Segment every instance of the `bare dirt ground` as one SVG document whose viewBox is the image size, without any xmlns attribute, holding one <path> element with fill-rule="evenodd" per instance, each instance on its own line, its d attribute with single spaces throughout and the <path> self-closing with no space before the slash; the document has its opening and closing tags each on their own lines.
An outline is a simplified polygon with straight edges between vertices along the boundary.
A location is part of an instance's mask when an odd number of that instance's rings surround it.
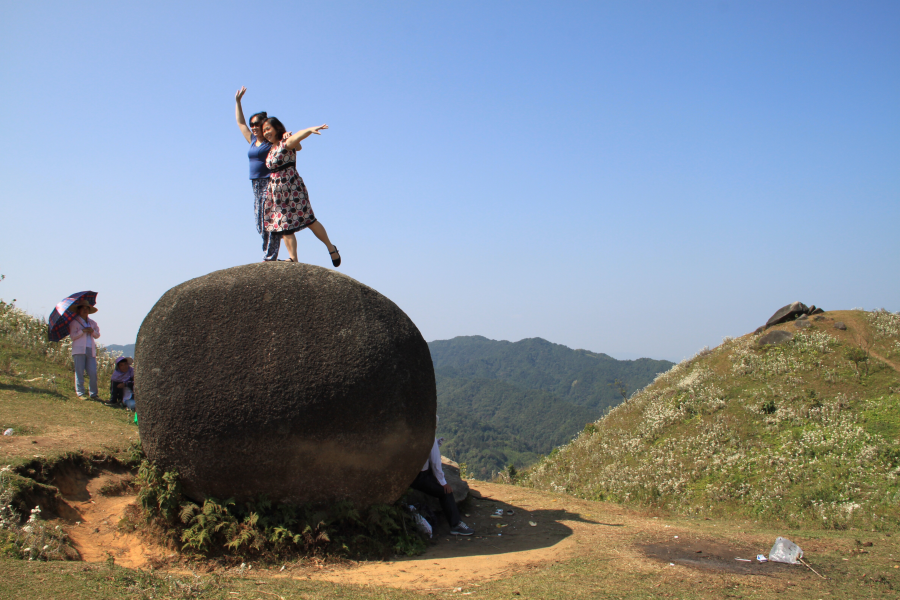
<svg viewBox="0 0 900 600">
<path fill-rule="evenodd" d="M 90 449 L 101 448 L 109 444 L 109 434 L 105 432 L 85 433 L 84 428 L 74 427 L 56 426 L 47 431 L 34 435 L 0 436 L 0 461 L 7 461 L 16 457 L 29 456 L 40 457 L 62 452 L 76 448 L 86 448 Z M 131 442 L 137 439 L 137 435 L 127 436 L 122 433 L 120 447 L 125 447 Z"/>
<path fill-rule="evenodd" d="M 605 556 L 612 568 L 641 571 L 674 564 L 700 572 L 711 572 L 750 577 L 774 575 L 793 566 L 755 563 L 755 554 L 768 552 L 763 542 L 745 539 L 718 540 L 612 504 L 586 501 L 507 485 L 471 481 L 473 497 L 467 503 L 465 520 L 477 531 L 475 537 L 449 537 L 446 525 L 438 529 L 434 544 L 423 555 L 380 562 L 305 564 L 288 563 L 285 568 L 253 569 L 253 577 L 307 579 L 352 584 L 385 586 L 422 591 L 477 587 L 482 583 L 553 565 L 581 555 Z M 134 568 L 163 567 L 178 572 L 187 570 L 184 564 L 176 563 L 172 551 L 150 544 L 136 535 L 123 532 L 117 526 L 127 506 L 135 500 L 134 495 L 104 496 L 99 490 L 112 487 L 125 475 L 106 472 L 92 480 L 74 471 L 56 481 L 70 509 L 60 511 L 67 532 L 79 554 L 86 562 L 103 562 L 113 558 L 117 565 Z M 491 517 L 499 508 L 504 514 L 499 519 Z"/>
<path fill-rule="evenodd" d="M 59 508 L 60 518 L 66 522 L 65 531 L 82 560 L 88 562 L 104 562 L 112 558 L 117 565 L 130 568 L 144 568 L 160 563 L 171 551 L 148 544 L 134 534 L 124 532 L 118 526 L 125 513 L 127 506 L 135 501 L 135 495 L 102 495 L 101 490 L 118 486 L 128 477 L 124 474 L 105 472 L 98 477 L 90 478 L 75 469 L 57 476 L 55 483 L 66 502 Z"/>
</svg>

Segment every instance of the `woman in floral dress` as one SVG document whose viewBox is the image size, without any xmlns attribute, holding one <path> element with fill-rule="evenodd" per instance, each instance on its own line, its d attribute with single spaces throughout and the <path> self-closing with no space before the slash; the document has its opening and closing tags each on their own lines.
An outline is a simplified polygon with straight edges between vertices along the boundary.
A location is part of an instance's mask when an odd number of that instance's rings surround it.
<svg viewBox="0 0 900 600">
<path fill-rule="evenodd" d="M 308 192 L 302 179 L 296 171 L 296 153 L 300 146 L 300 142 L 312 134 L 320 135 L 320 131 L 329 127 L 323 125 L 302 130 L 283 140 L 286 128 L 277 118 L 271 117 L 264 122 L 262 135 L 272 146 L 265 163 L 271 173 L 266 194 L 264 214 L 264 226 L 267 231 L 280 233 L 292 262 L 298 262 L 296 232 L 308 227 L 320 241 L 324 243 L 329 251 L 333 265 L 337 268 L 341 263 L 341 258 L 337 248 L 330 242 L 326 230 L 316 218 L 309 202 Z"/>
</svg>

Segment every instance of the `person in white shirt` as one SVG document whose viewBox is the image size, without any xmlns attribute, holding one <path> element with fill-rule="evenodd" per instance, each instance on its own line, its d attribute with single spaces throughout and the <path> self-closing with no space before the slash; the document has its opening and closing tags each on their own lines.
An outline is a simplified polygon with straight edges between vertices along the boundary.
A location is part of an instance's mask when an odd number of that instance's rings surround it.
<svg viewBox="0 0 900 600">
<path fill-rule="evenodd" d="M 442 469 L 441 457 L 439 448 L 441 440 L 435 439 L 429 458 L 410 487 L 440 500 L 441 508 L 450 526 L 450 534 L 468 536 L 474 534 L 473 530 L 461 521 L 459 511 L 453 496 L 453 490 L 447 482 Z"/>
<path fill-rule="evenodd" d="M 84 372 L 87 371 L 89 378 L 89 384 L 90 398 L 94 400 L 100 400 L 97 381 L 97 364 L 96 360 L 97 350 L 95 340 L 100 337 L 100 331 L 96 322 L 88 317 L 98 310 L 84 301 L 76 306 L 76 316 L 69 325 L 69 334 L 72 340 L 72 353 L 75 364 L 75 382 L 76 394 L 81 398 L 85 398 L 84 377 Z"/>
</svg>

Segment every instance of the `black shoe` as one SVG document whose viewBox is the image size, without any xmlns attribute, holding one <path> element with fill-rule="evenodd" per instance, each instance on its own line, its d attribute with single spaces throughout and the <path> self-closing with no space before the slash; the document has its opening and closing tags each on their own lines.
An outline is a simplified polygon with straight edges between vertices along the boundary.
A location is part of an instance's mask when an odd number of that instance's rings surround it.
<svg viewBox="0 0 900 600">
<path fill-rule="evenodd" d="M 332 262 L 334 267 L 339 267 L 341 263 L 341 258 L 338 250 L 336 246 L 334 246 L 334 250 L 330 252 L 330 255 L 332 255 Z M 333 257 L 336 253 L 337 255 L 337 259 L 333 258 Z"/>
</svg>

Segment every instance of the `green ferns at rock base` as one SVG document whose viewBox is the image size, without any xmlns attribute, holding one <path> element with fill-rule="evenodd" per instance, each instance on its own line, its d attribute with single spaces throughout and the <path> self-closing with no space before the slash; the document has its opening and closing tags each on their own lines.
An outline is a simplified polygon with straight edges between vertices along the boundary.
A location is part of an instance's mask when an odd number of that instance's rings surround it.
<svg viewBox="0 0 900 600">
<path fill-rule="evenodd" d="M 133 529 L 141 528 L 162 542 L 194 556 L 218 556 L 233 560 L 255 559 L 265 562 L 279 561 L 295 557 L 322 557 L 383 558 L 397 554 L 412 556 L 424 552 L 427 543 L 402 500 L 390 505 L 378 504 L 359 509 L 345 500 L 325 506 L 279 504 L 264 498 L 238 504 L 232 499 L 221 501 L 211 497 L 196 503 L 182 495 L 178 472 L 164 472 L 151 462 L 143 460 L 137 475 L 139 509 L 135 508 L 120 526 Z"/>
<path fill-rule="evenodd" d="M 781 345 L 756 347 L 757 335 L 725 340 L 717 349 L 704 351 L 677 365 L 591 426 L 571 443 L 556 450 L 519 478 L 520 485 L 569 493 L 580 497 L 656 507 L 687 515 L 731 515 L 779 520 L 793 526 L 816 524 L 828 528 L 862 527 L 894 529 L 900 521 L 900 382 L 896 359 L 900 356 L 900 316 L 883 310 L 830 313 L 807 329 L 798 329 L 791 322 L 778 327 L 794 333 L 793 339 Z M 846 348 L 860 348 L 868 361 L 868 372 L 846 358 Z M 833 329 L 836 320 L 847 323 L 847 332 Z"/>
</svg>

